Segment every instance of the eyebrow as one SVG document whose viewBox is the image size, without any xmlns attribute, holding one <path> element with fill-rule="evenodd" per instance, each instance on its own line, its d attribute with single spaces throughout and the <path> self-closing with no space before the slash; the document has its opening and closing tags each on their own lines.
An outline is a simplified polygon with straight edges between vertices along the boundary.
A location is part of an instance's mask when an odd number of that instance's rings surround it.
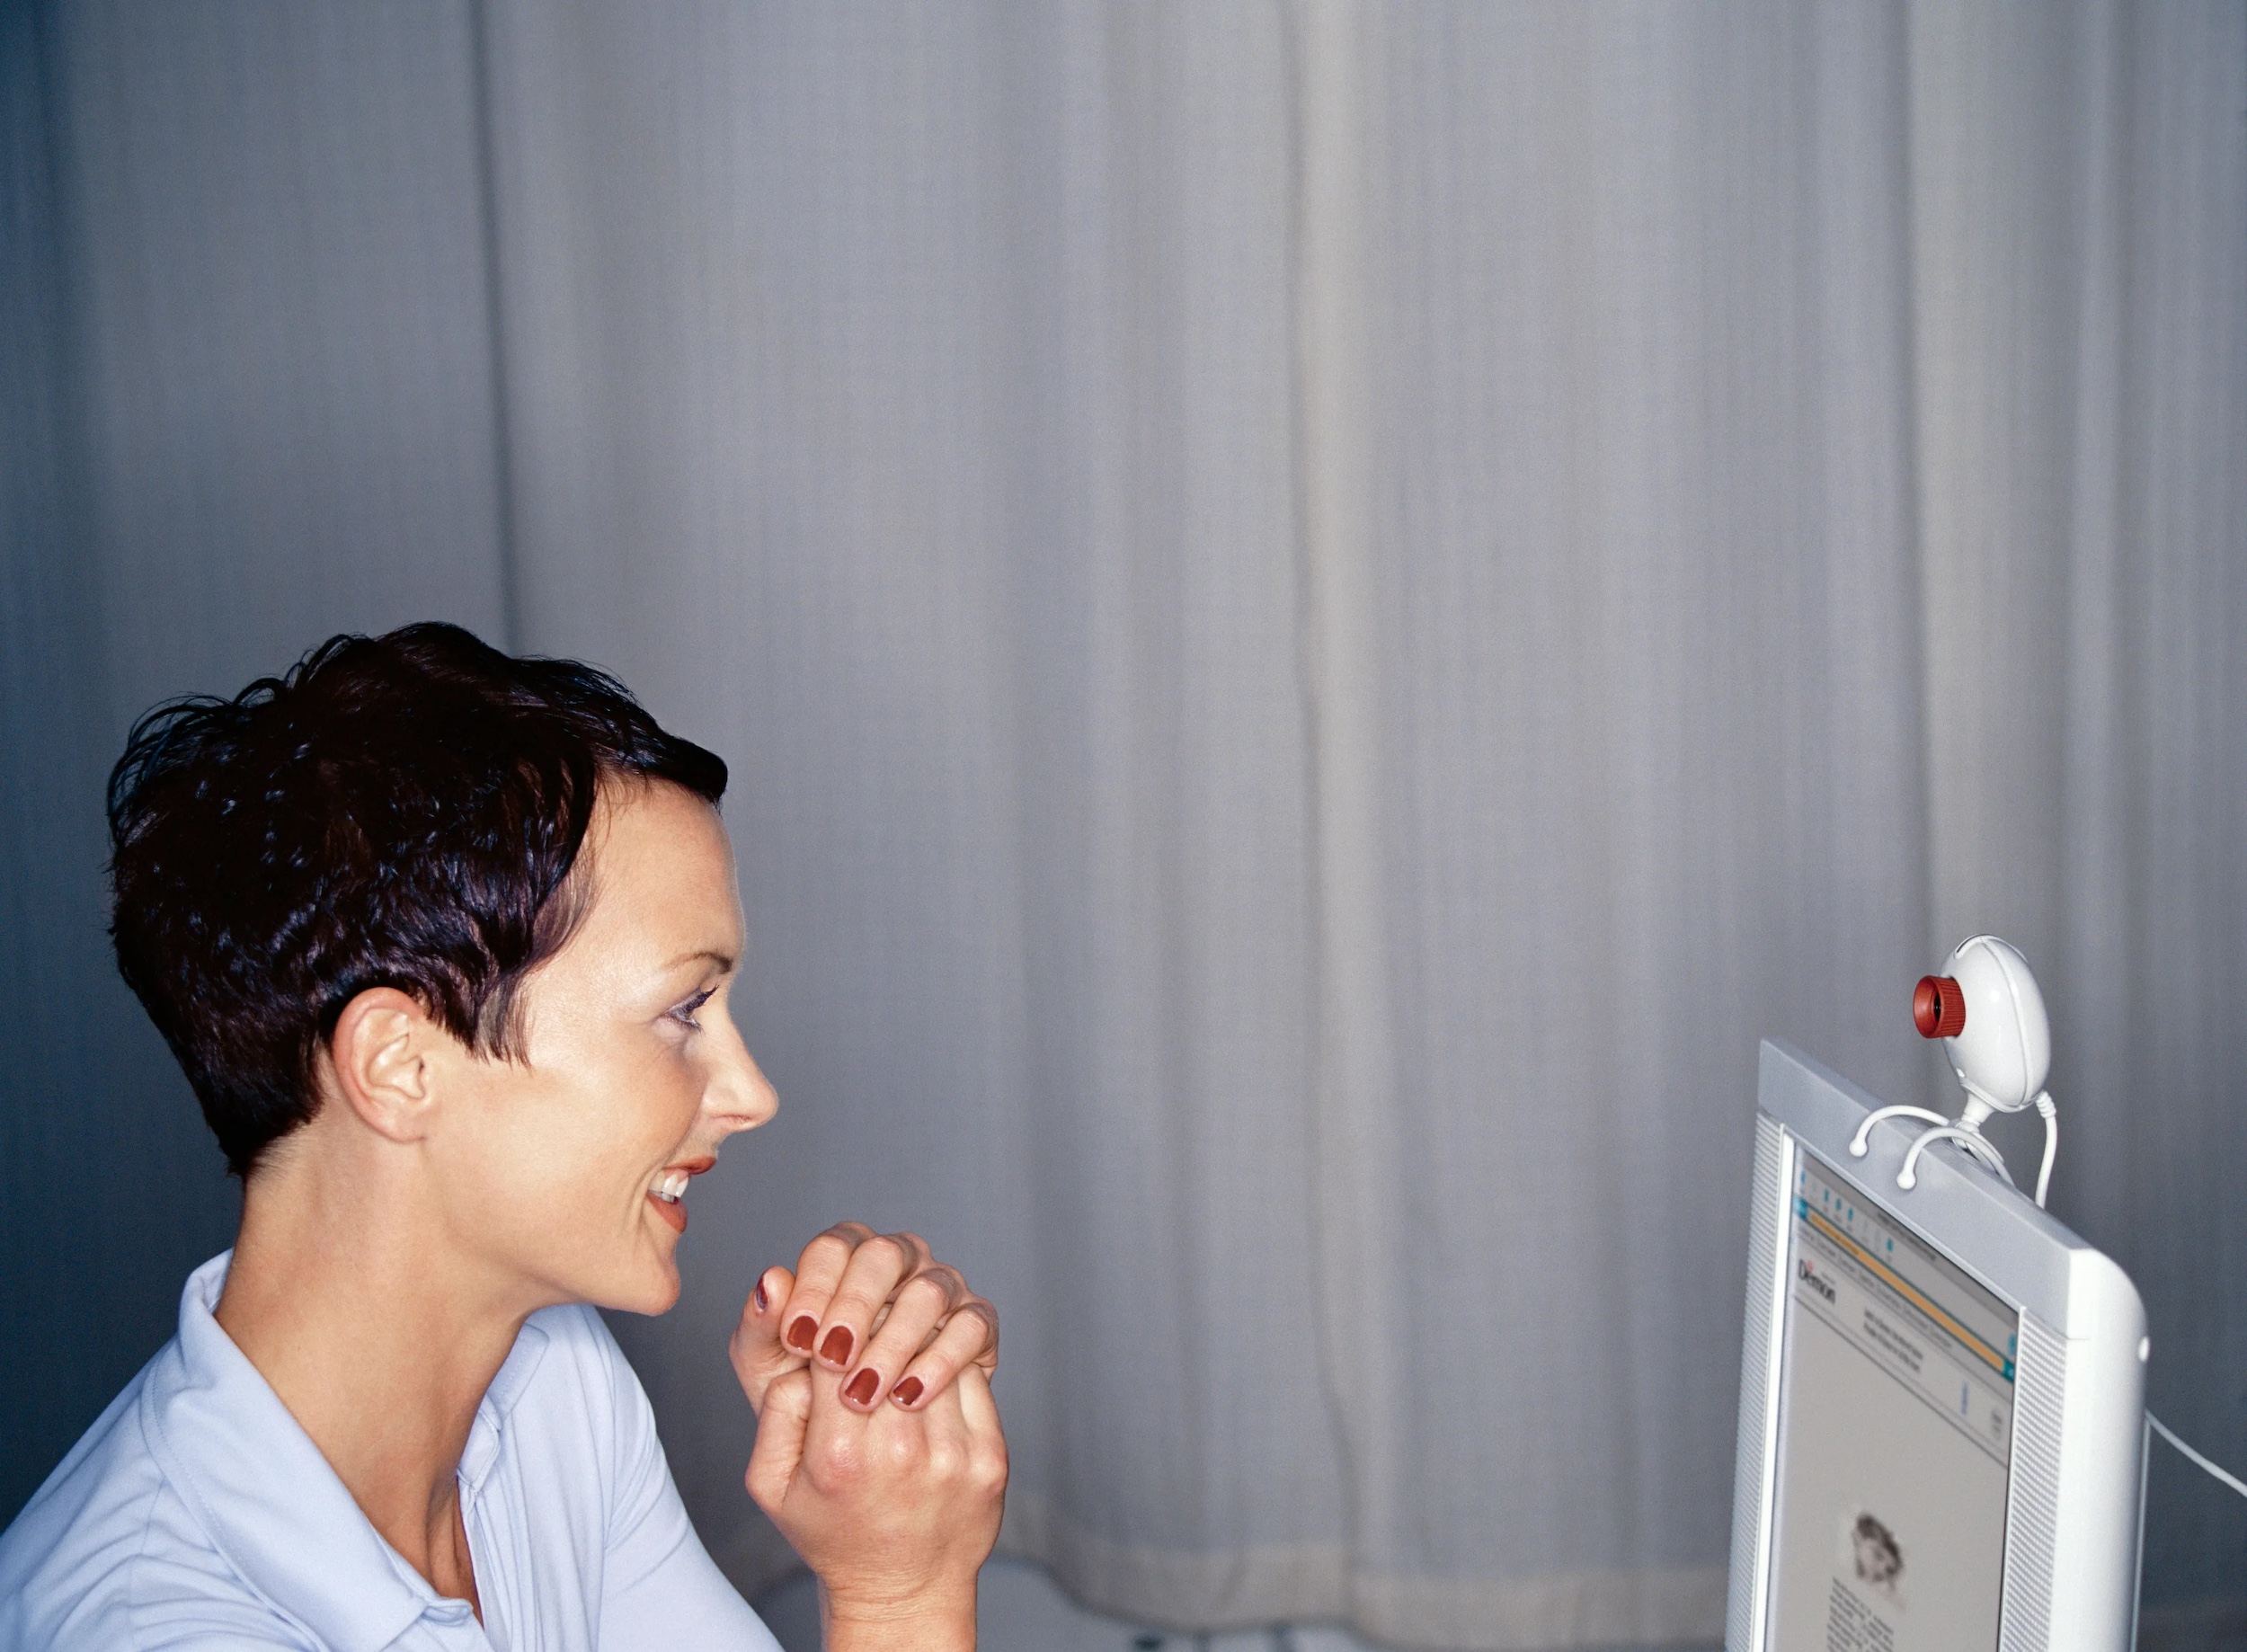
<svg viewBox="0 0 2247 1652">
<path fill-rule="evenodd" d="M 732 955 L 712 949 L 699 949 L 680 955 L 664 966 L 667 972 L 698 960 L 706 960 L 716 965 L 722 973 L 731 973 L 738 961 Z"/>
</svg>

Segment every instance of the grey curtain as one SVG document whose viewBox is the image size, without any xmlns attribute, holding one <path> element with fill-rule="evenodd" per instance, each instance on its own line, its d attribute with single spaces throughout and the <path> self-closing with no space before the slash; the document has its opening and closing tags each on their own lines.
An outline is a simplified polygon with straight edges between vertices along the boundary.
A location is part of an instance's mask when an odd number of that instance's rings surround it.
<svg viewBox="0 0 2247 1652">
<path fill-rule="evenodd" d="M 2131 1268 L 2150 1304 L 2155 1408 L 2221 1458 L 2247 1460 L 2247 1122 L 2235 1101 L 2247 1003 L 2247 5 L 1354 5 L 305 6 L 228 0 L 191 9 L 84 4 L 6 13 L 4 752 L 7 1507 L 159 1339 L 186 1263 L 223 1244 L 231 1205 L 179 1079 L 109 973 L 99 931 L 99 781 L 132 715 L 168 693 L 233 689 L 333 631 L 444 615 L 519 648 L 591 656 L 728 759 L 753 952 L 736 1003 L 784 1106 L 697 1194 L 681 1307 L 621 1325 L 706 1540 L 751 1590 L 789 1564 L 739 1488 L 750 1426 L 721 1350 L 752 1271 L 842 1213 L 923 1230 L 1001 1303 L 1014 1483 L 1005 1539 L 1097 1605 L 1190 1627 L 1333 1620 L 1402 1645 L 1516 1648 L 1713 1640 L 1721 1613 L 1755 1039 L 1784 1035 L 1895 1099 L 1940 1094 L 1901 1009 L 1912 979 L 1977 928 L 2023 945 L 2054 998 L 2064 1137 L 2054 1208 Z M 2156 1467 L 2147 1598 L 2180 1621 L 2238 1604 L 2247 1540 L 2218 1495 Z"/>
</svg>

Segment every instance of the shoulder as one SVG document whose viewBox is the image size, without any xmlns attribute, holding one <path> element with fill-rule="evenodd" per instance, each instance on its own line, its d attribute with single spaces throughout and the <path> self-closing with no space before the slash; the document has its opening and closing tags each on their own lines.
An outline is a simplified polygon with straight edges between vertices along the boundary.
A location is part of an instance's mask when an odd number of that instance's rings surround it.
<svg viewBox="0 0 2247 1652">
<path fill-rule="evenodd" d="M 40 1652 L 89 1648 L 294 1646 L 305 1644 L 224 1559 L 147 1444 L 142 1399 L 148 1372 L 145 1369 L 100 1417 L 0 1538 L 0 1646 Z"/>
</svg>

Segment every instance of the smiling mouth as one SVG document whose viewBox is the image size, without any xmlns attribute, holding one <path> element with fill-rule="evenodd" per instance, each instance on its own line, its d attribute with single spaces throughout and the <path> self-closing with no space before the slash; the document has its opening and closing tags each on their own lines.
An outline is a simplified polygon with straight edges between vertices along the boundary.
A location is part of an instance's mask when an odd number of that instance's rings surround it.
<svg viewBox="0 0 2247 1652">
<path fill-rule="evenodd" d="M 647 1193 L 647 1198 L 661 1217 L 678 1232 L 683 1233 L 688 1224 L 688 1214 L 682 1199 L 692 1177 L 707 1170 L 715 1165 L 715 1156 L 706 1156 L 679 1165 L 668 1167 Z"/>
</svg>

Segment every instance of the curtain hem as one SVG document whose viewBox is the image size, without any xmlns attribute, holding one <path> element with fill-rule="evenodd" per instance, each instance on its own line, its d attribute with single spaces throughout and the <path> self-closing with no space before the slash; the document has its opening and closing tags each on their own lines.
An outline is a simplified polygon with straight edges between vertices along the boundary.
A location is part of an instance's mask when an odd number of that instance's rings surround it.
<svg viewBox="0 0 2247 1652">
<path fill-rule="evenodd" d="M 1203 1554 L 1120 1543 L 1088 1532 L 1035 1496 L 1010 1493 L 999 1551 L 1045 1566 L 1067 1591 L 1093 1610 L 1163 1628 L 1194 1631 L 1251 1629 L 1276 1624 L 1335 1623 L 1390 1645 L 1457 1652 L 1546 1652 L 1596 1647 L 1670 1647 L 1721 1640 L 1727 1576 L 1725 1568 L 1621 1568 L 1514 1577 L 1443 1578 L 1351 1568 L 1337 1545 L 1309 1543 Z"/>
</svg>

